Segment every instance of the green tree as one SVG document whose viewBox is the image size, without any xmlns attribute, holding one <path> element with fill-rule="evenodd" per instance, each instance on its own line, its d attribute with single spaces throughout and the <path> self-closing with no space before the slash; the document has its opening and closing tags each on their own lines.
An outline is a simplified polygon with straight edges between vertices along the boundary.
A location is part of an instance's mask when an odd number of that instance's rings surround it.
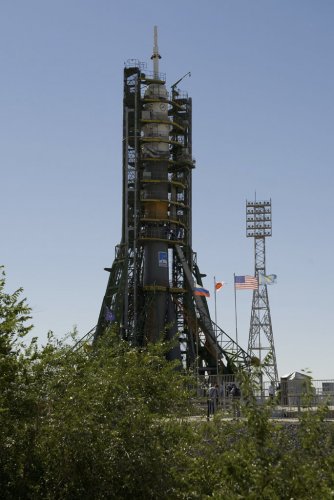
<svg viewBox="0 0 334 500">
<path fill-rule="evenodd" d="M 7 378 L 6 390 L 11 385 L 11 402 L 0 415 L 2 449 L 0 486 L 3 498 L 66 498 L 70 499 L 95 498 L 170 498 L 179 488 L 178 471 L 185 466 L 188 429 L 182 418 L 186 415 L 189 407 L 189 379 L 172 363 L 166 361 L 166 354 L 171 346 L 167 344 L 151 345 L 142 350 L 132 349 L 109 331 L 93 349 L 87 345 L 76 351 L 65 342 L 59 341 L 50 334 L 46 346 L 39 348 L 34 340 L 25 350 L 15 351 L 16 375 L 10 384 Z"/>
<path fill-rule="evenodd" d="M 22 350 L 22 338 L 31 330 L 32 326 L 26 324 L 31 318 L 31 309 L 27 304 L 25 298 L 21 298 L 23 290 L 20 288 L 13 293 L 5 292 L 6 278 L 4 270 L 1 266 L 0 291 L 0 444 L 0 476 L 1 486 L 4 486 L 4 496 L 6 496 L 6 487 L 17 482 L 18 463 L 23 452 L 25 437 L 24 429 L 26 414 L 30 412 L 29 403 L 25 397 L 25 372 L 27 365 Z"/>
<path fill-rule="evenodd" d="M 56 339 L 50 331 L 46 345 L 39 347 L 35 339 L 25 348 L 21 338 L 29 331 L 30 309 L 21 297 L 22 289 L 11 294 L 5 293 L 5 277 L 2 273 L 0 292 L 0 482 L 1 498 L 8 499 L 140 499 L 194 499 L 217 498 L 226 500 L 243 499 L 329 499 L 334 497 L 334 435 L 332 424 L 325 421 L 327 407 L 322 407 L 316 412 L 306 406 L 298 423 L 278 423 L 270 419 L 272 405 L 258 405 L 255 396 L 257 374 L 239 373 L 244 403 L 241 420 L 228 421 L 217 413 L 212 421 L 192 419 L 192 379 L 165 357 L 172 345 L 163 343 L 136 350 L 121 340 L 113 330 L 108 331 L 94 347 L 87 344 L 75 350 L 71 341 Z"/>
<path fill-rule="evenodd" d="M 106 335 L 94 351 L 83 349 L 74 353 L 68 349 L 57 359 L 59 348 L 48 357 L 44 356 L 38 368 L 40 384 L 44 384 L 44 392 L 48 401 L 47 418 L 41 426 L 38 445 L 40 456 L 44 461 L 43 486 L 40 491 L 41 498 L 128 498 L 136 494 L 138 498 L 168 498 L 177 480 L 171 472 L 175 467 L 175 458 L 179 453 L 179 461 L 185 460 L 179 452 L 180 443 L 185 440 L 182 423 L 178 423 L 175 418 L 188 401 L 185 378 L 165 358 L 167 346 L 152 345 L 142 350 L 132 349 L 112 335 Z"/>
<path fill-rule="evenodd" d="M 31 308 L 27 305 L 25 297 L 22 300 L 21 295 L 24 289 L 20 288 L 11 294 L 5 291 L 6 277 L 3 266 L 0 266 L 0 355 L 3 357 L 17 353 L 13 350 L 17 347 L 18 340 L 24 337 L 31 329 L 33 325 L 27 326 L 26 322 L 31 319 Z"/>
<path fill-rule="evenodd" d="M 211 422 L 200 424 L 197 429 L 198 437 L 193 443 L 192 458 L 188 463 L 188 470 L 184 478 L 183 491 L 188 491 L 188 498 L 200 499 L 207 498 L 217 498 L 226 500 L 247 499 L 289 499 L 293 498 L 306 500 L 329 499 L 334 497 L 334 479 L 333 468 L 334 434 L 332 424 L 324 421 L 327 410 L 326 406 L 315 411 L 310 407 L 305 409 L 298 421 L 292 422 L 288 421 L 281 423 L 270 419 L 272 411 L 272 402 L 259 406 L 254 395 L 257 389 L 256 377 L 245 373 L 240 373 L 242 392 L 246 401 L 242 408 L 243 418 L 236 421 L 227 421 L 217 413 Z"/>
</svg>

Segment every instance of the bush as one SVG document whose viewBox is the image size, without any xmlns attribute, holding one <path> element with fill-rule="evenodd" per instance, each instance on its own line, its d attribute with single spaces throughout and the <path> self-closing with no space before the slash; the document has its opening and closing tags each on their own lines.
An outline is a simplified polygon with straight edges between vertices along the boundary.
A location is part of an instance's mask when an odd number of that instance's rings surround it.
<svg viewBox="0 0 334 500">
<path fill-rule="evenodd" d="M 156 344 L 140 350 L 131 348 L 110 331 L 93 348 L 87 344 L 75 351 L 67 341 L 57 341 L 50 332 L 46 346 L 39 348 L 35 339 L 27 348 L 20 341 L 29 328 L 30 310 L 25 301 L 20 299 L 21 289 L 10 295 L 4 291 L 5 279 L 3 275 L 0 287 L 0 482 L 1 498 L 8 499 L 178 499 L 203 499 L 208 498 L 231 499 L 328 499 L 334 497 L 334 436 L 332 424 L 324 421 L 326 407 L 315 413 L 303 412 L 297 424 L 278 424 L 270 420 L 271 406 L 257 406 L 254 396 L 254 378 L 244 373 L 240 374 L 243 395 L 247 402 L 242 411 L 246 418 L 235 421 L 226 421 L 218 413 L 211 422 L 193 419 L 190 405 L 192 380 L 174 364 L 165 360 L 171 345 Z"/>
</svg>

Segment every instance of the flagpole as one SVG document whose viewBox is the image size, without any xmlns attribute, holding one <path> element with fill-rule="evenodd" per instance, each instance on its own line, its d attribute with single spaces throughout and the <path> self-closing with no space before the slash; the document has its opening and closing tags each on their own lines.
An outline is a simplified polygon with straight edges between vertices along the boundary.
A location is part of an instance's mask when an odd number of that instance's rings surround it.
<svg viewBox="0 0 334 500">
<path fill-rule="evenodd" d="M 219 370 L 218 355 L 218 336 L 217 319 L 217 315 L 216 296 L 216 279 L 214 275 L 214 294 L 215 312 L 215 331 L 217 354 L 217 361 L 216 366 L 217 378 L 216 383 L 218 383 L 218 374 Z"/>
<path fill-rule="evenodd" d="M 214 275 L 214 296 L 215 312 L 215 323 L 217 326 L 217 312 L 216 295 L 216 279 Z"/>
<path fill-rule="evenodd" d="M 195 306 L 195 323 L 196 347 L 196 367 L 197 387 L 197 394 L 199 394 L 199 350 L 199 335 L 198 330 L 197 313 L 197 309 Z"/>
<path fill-rule="evenodd" d="M 237 309 L 236 294 L 235 277 L 235 272 L 234 275 L 234 293 L 235 311 L 235 322 L 236 338 L 236 342 L 238 345 L 238 334 L 237 317 Z"/>
</svg>

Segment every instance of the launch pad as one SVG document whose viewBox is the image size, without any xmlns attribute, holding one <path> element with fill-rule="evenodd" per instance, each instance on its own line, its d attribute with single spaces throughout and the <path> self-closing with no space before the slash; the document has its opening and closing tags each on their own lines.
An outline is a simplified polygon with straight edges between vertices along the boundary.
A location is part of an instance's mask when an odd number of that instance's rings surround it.
<svg viewBox="0 0 334 500">
<path fill-rule="evenodd" d="M 197 368 L 199 373 L 234 373 L 237 366 L 249 365 L 249 356 L 241 347 L 211 320 L 206 296 L 196 294 L 196 287 L 203 286 L 202 277 L 192 245 L 192 176 L 196 165 L 192 155 L 192 99 L 177 87 L 182 78 L 167 91 L 165 74 L 160 72 L 156 27 L 154 31 L 153 71 L 149 70 L 146 64 L 135 60 L 129 60 L 124 67 L 123 101 L 123 128 L 122 235 L 120 244 L 116 246 L 112 267 L 106 269 L 110 274 L 95 333 L 95 339 L 102 335 L 112 326 L 122 338 L 134 346 L 141 346 L 164 339 L 177 339 L 176 346 L 169 352 L 168 359 L 179 359 L 185 368 Z"/>
</svg>

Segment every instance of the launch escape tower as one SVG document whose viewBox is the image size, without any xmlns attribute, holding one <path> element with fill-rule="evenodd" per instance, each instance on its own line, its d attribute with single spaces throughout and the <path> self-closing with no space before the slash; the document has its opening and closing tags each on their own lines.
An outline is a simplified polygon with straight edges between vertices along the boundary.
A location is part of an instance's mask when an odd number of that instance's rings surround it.
<svg viewBox="0 0 334 500">
<path fill-rule="evenodd" d="M 246 236 L 254 238 L 255 270 L 255 275 L 258 279 L 259 287 L 253 291 L 252 308 L 249 335 L 248 348 L 248 352 L 251 358 L 257 357 L 262 364 L 266 356 L 270 354 L 269 358 L 263 369 L 268 378 L 276 384 L 278 383 L 278 375 L 273 333 L 267 287 L 265 279 L 266 273 L 266 267 L 265 244 L 266 237 L 272 236 L 272 221 L 271 200 L 269 201 L 246 201 Z"/>
<path fill-rule="evenodd" d="M 159 55 L 157 41 L 157 27 L 154 28 L 153 71 L 148 70 L 146 64 L 133 60 L 127 61 L 124 70 L 123 119 L 123 177 L 122 240 L 115 250 L 115 257 L 112 267 L 106 269 L 110 274 L 95 333 L 95 339 L 104 333 L 107 327 L 113 324 L 121 337 L 134 346 L 141 346 L 162 338 L 179 340 L 176 347 L 169 353 L 169 359 L 180 359 L 185 367 L 198 367 L 199 373 L 233 373 L 237 364 L 245 367 L 250 357 L 228 335 L 211 321 L 206 297 L 194 295 L 195 283 L 202 285 L 202 278 L 192 246 L 192 174 L 195 164 L 192 155 L 192 99 L 176 87 L 183 77 L 167 91 L 165 74 L 159 71 Z"/>
</svg>

